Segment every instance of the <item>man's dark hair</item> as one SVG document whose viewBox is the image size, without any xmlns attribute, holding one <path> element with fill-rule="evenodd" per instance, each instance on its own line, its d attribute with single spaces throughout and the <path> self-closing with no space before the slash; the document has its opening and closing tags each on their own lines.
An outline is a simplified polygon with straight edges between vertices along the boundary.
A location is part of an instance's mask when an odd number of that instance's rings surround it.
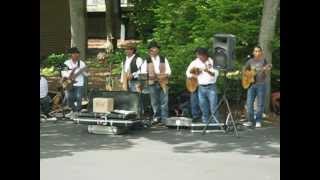
<svg viewBox="0 0 320 180">
<path fill-rule="evenodd" d="M 148 48 L 149 49 L 156 47 L 156 48 L 160 49 L 160 47 L 157 42 L 153 41 L 149 43 Z"/>
<path fill-rule="evenodd" d="M 253 47 L 256 48 L 260 49 L 260 51 L 263 51 L 261 46 L 257 45 Z"/>
<path fill-rule="evenodd" d="M 72 54 L 75 53 L 80 53 L 80 52 L 77 47 L 73 47 L 69 49 L 68 48 L 68 53 Z"/>
<path fill-rule="evenodd" d="M 200 47 L 196 49 L 196 53 L 200 55 L 204 55 L 209 56 L 208 51 L 208 49 L 206 48 Z"/>
</svg>

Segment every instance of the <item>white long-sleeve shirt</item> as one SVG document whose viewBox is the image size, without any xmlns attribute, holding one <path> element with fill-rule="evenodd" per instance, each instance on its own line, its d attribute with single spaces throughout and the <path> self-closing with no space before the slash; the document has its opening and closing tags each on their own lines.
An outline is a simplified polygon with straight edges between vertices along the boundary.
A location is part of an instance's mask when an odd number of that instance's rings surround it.
<svg viewBox="0 0 320 180">
<path fill-rule="evenodd" d="M 211 75 L 207 72 L 202 71 L 198 76 L 198 84 L 201 85 L 213 84 L 216 83 L 217 77 L 218 79 L 219 71 L 216 69 L 214 69 L 213 62 L 213 61 L 209 56 L 209 59 L 205 62 L 203 62 L 199 59 L 198 58 L 192 61 L 188 67 L 186 73 L 187 78 L 193 77 L 190 71 L 192 68 L 198 68 L 201 70 L 208 68 L 208 71 L 211 71 L 209 72 L 214 73 L 214 76 Z"/>
<path fill-rule="evenodd" d="M 47 80 L 43 77 L 41 77 L 40 82 L 40 98 L 43 98 L 47 96 L 48 94 L 48 84 Z"/>
<path fill-rule="evenodd" d="M 152 62 L 153 62 L 155 73 L 156 74 L 160 74 L 160 56 L 158 55 L 155 57 L 151 57 Z M 170 77 L 171 73 L 171 69 L 169 64 L 167 58 L 165 58 L 165 74 L 169 75 Z M 147 62 L 145 59 L 145 62 L 142 67 L 141 70 L 142 73 L 147 73 Z"/>
</svg>

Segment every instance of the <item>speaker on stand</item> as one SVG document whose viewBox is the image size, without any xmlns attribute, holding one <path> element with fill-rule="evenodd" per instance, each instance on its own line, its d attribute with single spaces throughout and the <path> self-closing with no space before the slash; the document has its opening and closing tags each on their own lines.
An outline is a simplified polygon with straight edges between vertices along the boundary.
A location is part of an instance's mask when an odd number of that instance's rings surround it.
<svg viewBox="0 0 320 180">
<path fill-rule="evenodd" d="M 234 135 L 238 137 L 239 137 L 237 129 L 232 113 L 229 102 L 226 95 L 226 90 L 228 87 L 228 81 L 226 77 L 227 72 L 231 71 L 232 70 L 234 65 L 233 61 L 235 60 L 235 50 L 236 40 L 234 35 L 230 34 L 215 34 L 214 36 L 213 49 L 213 58 L 215 67 L 220 71 L 222 71 L 224 84 L 223 82 L 223 95 L 222 97 L 217 104 L 215 110 L 207 122 L 205 127 L 203 129 L 202 134 L 204 135 L 206 132 L 208 127 L 211 122 L 216 123 L 222 128 L 221 125 L 217 119 L 215 115 L 217 111 L 221 108 L 222 104 L 225 104 L 227 107 L 227 116 L 224 124 L 225 128 L 226 131 L 231 129 L 234 131 Z"/>
</svg>

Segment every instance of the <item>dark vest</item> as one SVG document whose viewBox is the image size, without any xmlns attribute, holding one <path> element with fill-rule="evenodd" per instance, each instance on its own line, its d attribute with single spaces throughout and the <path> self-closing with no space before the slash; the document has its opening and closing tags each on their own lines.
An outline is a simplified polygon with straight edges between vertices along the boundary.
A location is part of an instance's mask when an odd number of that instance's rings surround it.
<svg viewBox="0 0 320 180">
<path fill-rule="evenodd" d="M 131 62 L 130 67 L 130 72 L 132 73 L 138 71 L 138 68 L 136 64 L 136 60 L 138 57 L 138 55 L 134 55 L 134 56 Z"/>
</svg>

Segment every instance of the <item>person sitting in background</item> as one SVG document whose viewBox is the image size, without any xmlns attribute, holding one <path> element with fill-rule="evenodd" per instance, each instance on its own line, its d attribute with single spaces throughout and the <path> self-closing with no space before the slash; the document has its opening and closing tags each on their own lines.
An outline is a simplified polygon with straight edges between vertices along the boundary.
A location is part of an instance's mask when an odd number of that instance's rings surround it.
<svg viewBox="0 0 320 180">
<path fill-rule="evenodd" d="M 47 79 L 40 75 L 40 113 L 46 116 L 45 118 L 48 118 L 51 107 L 50 108 L 51 99 L 48 95 L 48 84 Z"/>
</svg>

